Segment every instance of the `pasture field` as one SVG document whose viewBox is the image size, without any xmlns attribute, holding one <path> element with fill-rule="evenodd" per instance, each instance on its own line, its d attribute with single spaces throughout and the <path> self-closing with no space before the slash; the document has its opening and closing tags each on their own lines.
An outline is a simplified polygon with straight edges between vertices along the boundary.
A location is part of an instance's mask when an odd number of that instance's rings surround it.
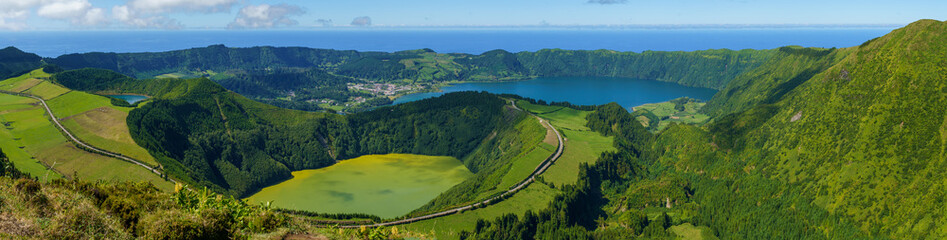
<svg viewBox="0 0 947 240">
<path fill-rule="evenodd" d="M 667 102 L 655 103 L 638 106 L 633 108 L 634 111 L 645 110 L 649 111 L 655 115 L 658 119 L 658 126 L 652 130 L 659 131 L 667 127 L 669 124 L 674 122 L 688 124 L 702 124 L 707 122 L 710 117 L 704 114 L 698 112 L 705 104 L 705 102 L 689 102 L 683 105 L 685 110 L 681 111 L 675 108 L 675 103 L 669 101 Z M 649 124 L 650 119 L 646 116 L 639 116 L 638 118 L 640 122 L 647 127 Z"/>
<path fill-rule="evenodd" d="M 680 225 L 672 226 L 667 230 L 676 235 L 678 239 L 699 240 L 714 240 L 719 239 L 713 234 L 713 230 L 706 226 L 697 227 L 689 223 L 685 223 Z"/>
<path fill-rule="evenodd" d="M 109 107 L 126 113 L 132 110 L 133 108 L 120 107 L 112 106 L 110 98 L 78 91 L 73 91 L 53 99 L 47 101 L 47 103 L 55 115 L 60 118 L 66 118 L 92 110 L 103 107 Z"/>
<path fill-rule="evenodd" d="M 147 150 L 137 145 L 131 137 L 128 127 L 125 121 L 128 113 L 109 107 L 100 107 L 83 113 L 71 116 L 60 122 L 75 135 L 86 143 L 99 148 L 113 152 L 121 153 L 132 158 L 140 160 L 144 163 L 154 167 L 158 165 L 154 157 L 149 154 Z"/>
<path fill-rule="evenodd" d="M 33 99 L 4 94 L 0 94 L 0 100 L 12 100 L 10 101 L 0 101 L 0 105 L 5 109 L 17 109 L 13 111 L 0 111 L 0 118 L 11 125 L 0 130 L 0 141 L 4 150 L 17 167 L 43 180 L 48 179 L 52 179 L 61 178 L 63 174 L 70 177 L 77 177 L 88 180 L 123 181 L 148 181 L 165 190 L 172 190 L 172 185 L 147 170 L 136 165 L 112 158 L 92 153 L 76 148 L 74 144 L 68 141 L 46 116 L 45 111 L 37 101 Z M 55 171 L 47 171 L 47 166 L 52 166 Z M 7 107 L 10 105 L 19 105 L 27 107 Z"/>
<path fill-rule="evenodd" d="M 554 152 L 542 147 L 535 147 L 528 153 L 520 156 L 514 159 L 513 163 L 508 172 L 503 177 L 500 183 L 497 187 L 497 190 L 504 191 L 512 187 L 530 175 L 540 163 L 550 156 Z M 543 145 L 546 143 L 539 143 Z M 485 195 L 480 197 L 486 197 Z"/>
<path fill-rule="evenodd" d="M 42 71 L 42 69 L 37 69 L 28 73 L 15 77 L 7 79 L 0 81 L 0 90 L 10 91 L 17 92 L 21 92 L 34 86 L 42 82 L 42 78 L 48 78 L 50 75 Z"/>
<path fill-rule="evenodd" d="M 0 147 L 17 169 L 32 176 L 44 176 L 47 172 L 47 167 L 43 165 L 37 160 L 26 150 L 26 146 L 21 142 L 22 138 L 20 136 L 24 133 L 18 127 L 29 127 L 36 124 L 36 121 L 26 120 L 31 117 L 36 116 L 38 107 L 30 104 L 37 102 L 36 100 L 29 98 L 5 94 L 0 94 L 0 130 Z M 55 172 L 50 172 L 49 179 L 61 178 L 62 176 Z M 38 117 L 44 117 L 40 111 Z"/>
<path fill-rule="evenodd" d="M 281 208 L 305 210 L 323 213 L 363 213 L 372 214 L 385 218 L 392 218 L 404 215 L 418 208 L 448 189 L 473 175 L 458 159 L 450 157 L 406 154 L 388 154 L 384 155 L 368 155 L 341 161 L 334 165 L 318 169 L 297 171 L 292 173 L 295 178 L 266 188 L 246 199 L 254 203 L 273 201 L 273 205 Z"/>
<path fill-rule="evenodd" d="M 47 81 L 43 81 L 39 83 L 23 92 L 38 96 L 46 100 L 54 98 L 67 93 L 72 90 L 59 86 Z"/>
<path fill-rule="evenodd" d="M 5 124 L 0 136 L 4 151 L 9 154 L 15 165 L 25 171 L 45 179 L 48 172 L 49 179 L 60 178 L 64 175 L 89 180 L 122 181 L 150 181 L 163 190 L 172 190 L 172 185 L 151 172 L 131 163 L 89 152 L 78 148 L 64 136 L 49 118 L 39 101 L 29 98 L 0 94 L 0 118 Z M 43 80 L 50 76 L 39 69 L 30 73 L 0 82 L 0 88 L 15 90 L 40 96 L 47 99 L 47 103 L 63 125 L 80 139 L 96 147 L 134 157 L 152 165 L 158 165 L 147 152 L 132 141 L 124 119 L 131 108 L 114 107 L 108 98 L 88 93 L 70 90 Z M 54 171 L 46 171 L 51 167 Z"/>
<path fill-rule="evenodd" d="M 566 140 L 566 146 L 561 157 L 542 175 L 546 181 L 555 184 L 555 186 L 560 186 L 564 184 L 574 184 L 578 179 L 578 168 L 581 163 L 592 163 L 596 161 L 602 152 L 615 150 L 613 143 L 613 137 L 606 137 L 597 132 L 588 130 L 584 131 L 571 130 L 560 128 L 560 132 Z"/>
<path fill-rule="evenodd" d="M 545 180 L 558 186 L 565 184 L 574 184 L 578 178 L 578 168 L 581 163 L 593 163 L 602 152 L 615 150 L 613 146 L 613 137 L 606 137 L 597 132 L 591 131 L 586 125 L 586 116 L 592 112 L 560 107 L 537 105 L 521 100 L 516 104 L 524 109 L 534 113 L 549 122 L 560 131 L 566 143 L 562 156 L 542 175 Z"/>
</svg>

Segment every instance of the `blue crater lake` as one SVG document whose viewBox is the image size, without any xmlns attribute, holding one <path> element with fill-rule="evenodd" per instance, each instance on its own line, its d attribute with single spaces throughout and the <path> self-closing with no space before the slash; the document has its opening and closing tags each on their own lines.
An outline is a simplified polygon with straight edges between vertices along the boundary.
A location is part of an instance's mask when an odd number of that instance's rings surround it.
<svg viewBox="0 0 947 240">
<path fill-rule="evenodd" d="M 144 100 L 148 98 L 147 96 L 135 95 L 105 95 L 107 96 L 116 98 L 124 100 L 130 104 L 133 104 L 140 101 Z"/>
<path fill-rule="evenodd" d="M 689 87 L 674 83 L 640 79 L 608 77 L 542 77 L 530 80 L 507 82 L 485 83 L 462 83 L 441 88 L 442 92 L 436 92 L 409 94 L 394 100 L 393 105 L 442 95 L 449 92 L 468 91 L 485 91 L 499 94 L 503 93 L 519 95 L 525 97 L 552 102 L 567 101 L 574 104 L 583 105 L 598 105 L 611 102 L 615 102 L 626 108 L 638 106 L 649 103 L 663 102 L 681 97 L 689 97 L 706 101 L 713 97 L 717 90 L 705 88 Z"/>
</svg>

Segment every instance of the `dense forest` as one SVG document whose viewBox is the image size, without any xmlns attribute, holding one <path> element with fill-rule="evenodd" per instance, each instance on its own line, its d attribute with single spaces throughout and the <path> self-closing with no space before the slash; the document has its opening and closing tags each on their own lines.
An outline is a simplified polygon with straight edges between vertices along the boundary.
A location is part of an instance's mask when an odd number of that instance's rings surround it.
<svg viewBox="0 0 947 240">
<path fill-rule="evenodd" d="M 531 75 L 540 76 L 600 76 L 648 79 L 678 83 L 682 85 L 689 86 L 720 89 L 736 76 L 746 71 L 756 68 L 772 56 L 773 50 L 743 50 L 737 51 L 724 49 L 687 52 L 670 52 L 648 51 L 640 53 L 603 50 L 587 51 L 552 49 L 546 49 L 535 52 L 523 52 L 517 53 L 517 58 L 529 70 Z"/>
<path fill-rule="evenodd" d="M 489 221 L 478 222 L 475 231 L 462 234 L 465 239 L 524 239 L 558 237 L 573 239 L 608 239 L 623 238 L 676 239 L 674 227 L 695 226 L 706 236 L 724 239 L 845 239 L 870 238 L 937 239 L 946 237 L 947 185 L 944 181 L 947 117 L 945 72 L 947 49 L 941 42 L 947 41 L 947 23 L 925 19 L 857 47 L 842 49 L 825 49 L 790 47 L 778 49 L 778 57 L 754 71 L 739 77 L 713 99 L 715 106 L 704 110 L 717 118 L 704 126 L 673 124 L 655 135 L 643 130 L 622 108 L 604 105 L 588 116 L 588 127 L 605 134 L 615 134 L 617 151 L 604 153 L 594 165 L 582 167 L 582 181 L 569 187 L 545 210 L 520 216 L 511 214 Z"/>
<path fill-rule="evenodd" d="M 34 69 L 38 68 L 43 65 L 42 58 L 35 54 L 24 52 L 12 46 L 0 49 L 0 79 L 5 79 L 23 74 Z"/>
</svg>

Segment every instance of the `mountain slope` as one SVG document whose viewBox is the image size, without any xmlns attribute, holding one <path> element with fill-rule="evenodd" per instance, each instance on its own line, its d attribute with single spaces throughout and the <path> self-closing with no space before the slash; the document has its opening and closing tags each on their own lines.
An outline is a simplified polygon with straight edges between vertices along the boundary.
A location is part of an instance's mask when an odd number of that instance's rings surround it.
<svg viewBox="0 0 947 240">
<path fill-rule="evenodd" d="M 0 50 L 0 79 L 5 79 L 17 76 L 38 68 L 43 65 L 42 58 L 35 54 L 24 52 L 14 47 L 7 47 Z"/>
<path fill-rule="evenodd" d="M 672 124 L 653 137 L 638 126 L 628 126 L 627 122 L 638 123 L 626 113 L 601 107 L 589 119 L 590 126 L 604 133 L 618 134 L 616 140 L 617 154 L 603 154 L 596 164 L 582 169 L 584 184 L 564 187 L 564 194 L 538 214 L 510 215 L 479 224 L 474 233 L 462 235 L 477 239 L 565 236 L 572 238 L 638 238 L 659 239 L 700 235 L 709 238 L 740 239 L 947 239 L 947 178 L 943 170 L 947 168 L 947 71 L 947 22 L 922 20 L 856 47 L 835 50 L 794 48 L 783 48 L 774 59 L 734 81 L 711 101 L 716 105 L 708 113 L 717 116 L 706 126 Z"/>
<path fill-rule="evenodd" d="M 526 79 L 537 76 L 601 76 L 639 78 L 673 82 L 684 85 L 720 89 L 733 77 L 760 65 L 774 54 L 774 50 L 710 50 L 687 52 L 667 52 L 649 51 L 641 53 L 600 50 L 595 51 L 548 49 L 532 52 L 511 53 L 503 50 L 493 50 L 478 55 L 470 54 L 442 54 L 426 49 L 388 53 L 382 52 L 366 52 L 290 47 L 271 47 L 229 48 L 222 45 L 214 45 L 210 47 L 154 53 L 82 53 L 64 55 L 45 60 L 68 69 L 91 68 L 108 69 L 138 78 L 152 78 L 163 74 L 187 72 L 203 72 L 211 71 L 219 73 L 215 79 L 229 79 L 227 70 L 248 71 L 297 69 L 314 69 L 353 78 L 381 81 L 433 82 L 450 81 L 502 81 Z"/>
<path fill-rule="evenodd" d="M 718 104 L 716 115 L 739 112 L 718 118 L 709 126 L 710 142 L 721 150 L 706 149 L 720 158 L 708 166 L 693 160 L 707 157 L 681 158 L 667 163 L 676 165 L 678 169 L 715 169 L 713 175 L 747 175 L 733 179 L 747 179 L 753 176 L 766 178 L 765 182 L 784 184 L 781 193 L 806 198 L 814 206 L 855 225 L 864 235 L 903 238 L 942 238 L 947 236 L 947 225 L 942 223 L 947 216 L 947 184 L 943 170 L 947 168 L 947 89 L 947 45 L 947 23 L 931 20 L 922 20 L 856 47 L 831 52 L 811 60 L 778 61 L 772 65 L 764 65 L 759 69 L 779 69 L 790 73 L 775 73 L 768 76 L 794 76 L 774 85 L 770 78 L 745 78 L 745 83 L 734 81 L 728 89 L 744 88 L 730 96 L 721 91 L 710 104 Z M 817 68 L 798 68 L 798 63 L 813 63 Z M 814 225 L 825 228 L 832 225 L 823 223 Z"/>
</svg>

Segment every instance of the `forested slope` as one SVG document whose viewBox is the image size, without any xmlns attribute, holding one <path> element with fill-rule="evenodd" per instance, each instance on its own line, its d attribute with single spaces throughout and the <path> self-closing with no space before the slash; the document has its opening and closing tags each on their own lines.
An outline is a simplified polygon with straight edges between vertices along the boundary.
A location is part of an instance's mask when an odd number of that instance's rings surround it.
<svg viewBox="0 0 947 240">
<path fill-rule="evenodd" d="M 444 81 L 497 81 L 526 79 L 537 76 L 601 76 L 639 78 L 673 82 L 684 85 L 720 89 L 734 77 L 763 63 L 774 54 L 775 50 L 710 50 L 687 52 L 668 52 L 648 51 L 641 53 L 600 50 L 595 51 L 548 49 L 532 52 L 511 53 L 503 50 L 489 51 L 478 55 L 470 54 L 440 54 L 428 49 L 395 52 L 391 53 L 346 51 L 292 47 L 271 47 L 229 48 L 222 45 L 215 45 L 210 47 L 154 53 L 83 53 L 69 54 L 45 60 L 68 69 L 91 68 L 109 69 L 138 78 L 149 78 L 168 73 L 211 70 L 221 73 L 231 70 L 248 71 L 291 69 L 313 69 L 356 79 L 383 81 L 439 82 Z M 223 73 L 219 78 L 229 80 L 226 86 L 261 85 L 260 78 L 245 82 L 245 77 L 233 77 Z M 291 82 L 262 85 L 290 85 L 298 89 L 303 83 Z M 313 79 L 317 81 L 335 81 L 333 77 L 327 75 Z M 256 93 L 239 91 L 239 87 L 232 90 L 251 95 Z M 267 79 L 264 81 L 279 81 L 282 79 Z"/>
<path fill-rule="evenodd" d="M 0 49 L 0 79 L 5 79 L 17 76 L 40 67 L 43 65 L 42 58 L 35 54 L 24 52 L 12 46 Z"/>
<path fill-rule="evenodd" d="M 689 86 L 719 89 L 726 85 L 734 77 L 744 72 L 755 68 L 773 56 L 774 50 L 743 50 L 737 51 L 724 49 L 687 52 L 673 52 L 647 51 L 640 53 L 605 50 L 585 51 L 577 50 L 545 49 L 535 52 L 523 52 L 517 53 L 517 57 L 533 76 L 599 76 L 647 79 L 678 83 L 682 85 Z"/>
</svg>

